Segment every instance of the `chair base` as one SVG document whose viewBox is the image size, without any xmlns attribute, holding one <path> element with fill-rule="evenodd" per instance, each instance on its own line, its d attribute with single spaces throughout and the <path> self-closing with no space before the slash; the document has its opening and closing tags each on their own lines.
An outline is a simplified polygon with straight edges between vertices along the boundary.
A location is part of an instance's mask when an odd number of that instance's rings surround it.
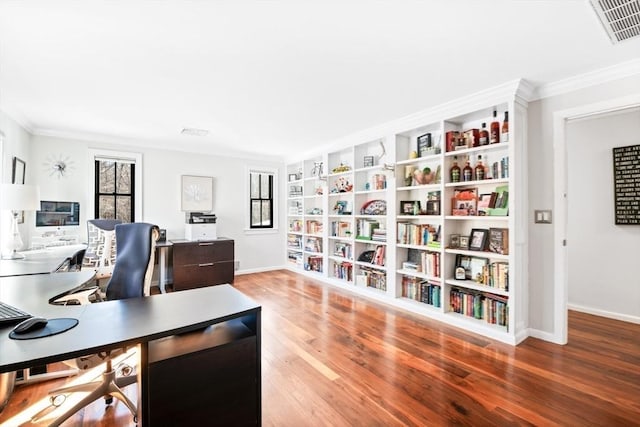
<svg viewBox="0 0 640 427">
<path fill-rule="evenodd" d="M 107 361 L 107 369 L 102 375 L 102 381 L 100 381 L 59 388 L 49 392 L 51 401 L 55 406 L 55 400 L 57 396 L 68 393 L 79 392 L 89 392 L 89 394 L 83 398 L 72 407 L 65 412 L 50 424 L 51 427 L 57 427 L 78 411 L 98 399 L 104 396 L 106 398 L 110 396 L 123 402 L 129 409 L 136 423 L 137 423 L 137 410 L 135 405 L 123 392 L 121 388 L 131 384 L 135 383 L 137 379 L 135 375 L 126 377 L 116 378 L 116 371 L 111 368 L 111 360 Z"/>
</svg>

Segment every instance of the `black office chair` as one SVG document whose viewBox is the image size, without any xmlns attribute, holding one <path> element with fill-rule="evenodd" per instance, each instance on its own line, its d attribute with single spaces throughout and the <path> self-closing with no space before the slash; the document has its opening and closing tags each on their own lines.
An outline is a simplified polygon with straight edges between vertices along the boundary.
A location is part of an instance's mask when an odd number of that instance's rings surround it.
<svg viewBox="0 0 640 427">
<path fill-rule="evenodd" d="M 157 226 L 145 223 L 117 224 L 115 230 L 117 245 L 117 260 L 106 290 L 106 300 L 112 300 L 143 297 L 148 295 L 154 264 L 155 243 L 159 235 L 159 230 Z M 56 389 L 49 392 L 53 404 L 59 406 L 64 400 L 58 398 L 66 393 L 79 392 L 88 392 L 90 393 L 54 421 L 50 426 L 58 426 L 76 412 L 104 395 L 106 401 L 109 405 L 114 397 L 122 401 L 129 409 L 137 423 L 137 413 L 135 405 L 120 389 L 126 386 L 135 383 L 137 379 L 136 375 L 132 375 L 116 378 L 116 372 L 112 366 L 112 357 L 115 351 L 76 359 L 76 363 L 82 370 L 95 366 L 93 361 L 106 362 L 106 368 L 101 381 Z"/>
</svg>

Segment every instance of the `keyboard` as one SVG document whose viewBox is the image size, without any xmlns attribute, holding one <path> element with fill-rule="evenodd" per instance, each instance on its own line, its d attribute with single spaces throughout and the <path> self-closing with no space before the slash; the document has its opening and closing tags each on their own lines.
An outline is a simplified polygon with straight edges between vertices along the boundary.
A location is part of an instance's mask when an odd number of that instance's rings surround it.
<svg viewBox="0 0 640 427">
<path fill-rule="evenodd" d="M 11 324 L 18 323 L 33 316 L 8 304 L 4 303 L 0 300 L 0 326 L 5 326 Z"/>
</svg>

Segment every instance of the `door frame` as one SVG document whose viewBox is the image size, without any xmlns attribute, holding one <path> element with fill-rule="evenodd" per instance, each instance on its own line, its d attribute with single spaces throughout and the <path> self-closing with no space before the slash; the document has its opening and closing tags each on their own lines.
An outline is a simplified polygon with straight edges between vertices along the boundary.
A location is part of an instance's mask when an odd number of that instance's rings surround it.
<svg viewBox="0 0 640 427">
<path fill-rule="evenodd" d="M 566 126 L 568 121 L 581 118 L 620 111 L 640 106 L 640 93 L 554 112 L 553 120 L 554 184 L 554 204 L 555 210 L 554 245 L 555 249 L 554 276 L 554 342 L 565 345 L 568 341 L 568 247 L 569 242 L 565 243 L 567 236 L 568 211 L 567 206 L 568 170 L 568 160 L 566 134 Z"/>
</svg>

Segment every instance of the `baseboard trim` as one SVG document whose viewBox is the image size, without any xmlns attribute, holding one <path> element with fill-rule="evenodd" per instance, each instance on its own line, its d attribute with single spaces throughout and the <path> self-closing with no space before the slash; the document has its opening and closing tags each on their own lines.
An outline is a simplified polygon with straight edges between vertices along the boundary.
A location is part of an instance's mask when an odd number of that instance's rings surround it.
<svg viewBox="0 0 640 427">
<path fill-rule="evenodd" d="M 274 266 L 251 269 L 248 269 L 238 270 L 234 272 L 234 275 L 242 275 L 256 273 L 272 271 L 286 269 L 286 266 L 282 265 L 278 266 Z"/>
<path fill-rule="evenodd" d="M 531 328 L 528 328 L 527 333 L 529 337 L 536 338 L 545 341 L 550 342 L 555 344 L 564 345 L 566 344 L 566 342 L 562 342 L 556 335 L 550 332 L 540 330 Z"/>
<path fill-rule="evenodd" d="M 588 307 L 576 304 L 568 304 L 567 307 L 568 309 L 588 314 L 594 315 L 627 322 L 638 324 L 640 324 L 640 316 L 636 316 L 618 313 L 595 308 L 591 307 Z"/>
</svg>

